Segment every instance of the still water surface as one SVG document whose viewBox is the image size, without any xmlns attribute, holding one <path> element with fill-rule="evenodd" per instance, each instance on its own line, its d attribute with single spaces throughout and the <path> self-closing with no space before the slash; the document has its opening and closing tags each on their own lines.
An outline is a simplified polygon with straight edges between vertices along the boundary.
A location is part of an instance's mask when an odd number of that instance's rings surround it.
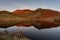
<svg viewBox="0 0 60 40">
<path fill-rule="evenodd" d="M 60 27 L 52 28 L 46 29 L 42 29 L 40 30 L 33 27 L 34 26 L 28 27 L 20 27 L 12 26 L 14 27 L 6 28 L 7 31 L 8 30 L 9 33 L 11 33 L 15 32 L 19 30 L 23 31 L 26 36 L 32 40 L 60 40 Z M 0 31 L 6 30 L 5 29 L 1 28 L 0 27 Z"/>
</svg>

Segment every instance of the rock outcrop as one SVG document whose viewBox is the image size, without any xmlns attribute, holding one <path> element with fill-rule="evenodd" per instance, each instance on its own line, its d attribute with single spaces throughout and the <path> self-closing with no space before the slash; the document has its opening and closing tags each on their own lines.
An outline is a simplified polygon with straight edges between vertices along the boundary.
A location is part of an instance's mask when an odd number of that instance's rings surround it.
<svg viewBox="0 0 60 40">
<path fill-rule="evenodd" d="M 19 31 L 15 33 L 10 34 L 6 31 L 4 32 L 0 32 L 0 40 L 31 40 L 25 36 L 22 31 Z"/>
</svg>

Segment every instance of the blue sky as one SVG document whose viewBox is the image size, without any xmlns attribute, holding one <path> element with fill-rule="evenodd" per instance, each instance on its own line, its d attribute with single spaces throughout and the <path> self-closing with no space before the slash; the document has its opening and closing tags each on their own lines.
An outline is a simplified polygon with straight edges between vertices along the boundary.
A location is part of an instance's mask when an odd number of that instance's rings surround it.
<svg viewBox="0 0 60 40">
<path fill-rule="evenodd" d="M 60 12 L 60 0 L 0 0 L 0 10 L 5 10 L 12 11 L 18 9 L 31 9 L 44 8 L 56 10 L 59 10 Z"/>
</svg>

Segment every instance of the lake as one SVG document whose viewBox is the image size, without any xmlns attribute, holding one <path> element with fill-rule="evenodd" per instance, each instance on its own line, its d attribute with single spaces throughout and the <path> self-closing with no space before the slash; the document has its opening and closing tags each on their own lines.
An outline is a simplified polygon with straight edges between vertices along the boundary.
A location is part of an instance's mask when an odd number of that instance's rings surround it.
<svg viewBox="0 0 60 40">
<path fill-rule="evenodd" d="M 12 26 L 14 27 L 6 28 L 6 30 L 8 30 L 9 33 L 11 33 L 15 32 L 19 30 L 23 31 L 26 36 L 32 40 L 60 40 L 60 27 L 53 28 L 45 29 L 40 29 L 42 30 L 37 29 L 34 27 L 33 26 L 29 27 L 20 27 Z M 0 28 L 0 32 L 1 31 L 5 30 L 4 28 Z"/>
</svg>

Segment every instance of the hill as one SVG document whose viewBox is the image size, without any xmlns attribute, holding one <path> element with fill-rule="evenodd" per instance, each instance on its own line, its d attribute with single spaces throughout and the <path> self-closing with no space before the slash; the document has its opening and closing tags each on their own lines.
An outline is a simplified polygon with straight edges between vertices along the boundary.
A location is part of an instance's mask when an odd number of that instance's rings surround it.
<svg viewBox="0 0 60 40">
<path fill-rule="evenodd" d="M 56 17 L 60 15 L 60 12 L 54 10 L 51 10 L 51 9 L 42 9 L 42 8 L 39 8 L 35 10 L 27 10 L 26 8 L 25 10 L 17 10 L 13 12 L 16 14 L 22 17 L 25 17 L 26 18 L 26 17 L 30 17 L 31 16 L 32 19 L 36 19 L 37 18 L 37 19 L 44 20 L 44 21 L 49 21 L 50 18 L 52 21 L 55 20 Z M 31 24 L 28 23 L 21 23 L 21 24 L 18 24 L 18 26 L 31 26 Z M 42 23 L 43 23 L 43 22 Z M 44 22 L 45 23 L 45 22 Z M 50 22 L 49 23 L 50 23 Z M 45 25 L 45 24 L 44 25 Z"/>
<path fill-rule="evenodd" d="M 33 10 L 27 9 L 23 9 L 25 10 L 17 10 L 13 11 L 14 14 L 24 18 L 30 17 L 28 16 L 32 15 Z M 17 24 L 17 26 L 27 26 L 27 27 L 32 25 L 28 23 L 20 23 L 22 24 Z"/>
<path fill-rule="evenodd" d="M 53 10 L 49 9 L 45 9 L 39 8 L 34 11 L 36 11 L 41 13 L 40 17 L 43 18 L 54 17 L 60 15 L 60 12 Z"/>
<path fill-rule="evenodd" d="M 15 16 L 12 12 L 4 11 L 0 11 L 0 27 L 4 27 L 3 28 L 15 25 L 19 23 L 24 19 L 20 17 L 16 15 Z M 21 19 L 22 19 L 22 20 L 21 21 Z"/>
</svg>

